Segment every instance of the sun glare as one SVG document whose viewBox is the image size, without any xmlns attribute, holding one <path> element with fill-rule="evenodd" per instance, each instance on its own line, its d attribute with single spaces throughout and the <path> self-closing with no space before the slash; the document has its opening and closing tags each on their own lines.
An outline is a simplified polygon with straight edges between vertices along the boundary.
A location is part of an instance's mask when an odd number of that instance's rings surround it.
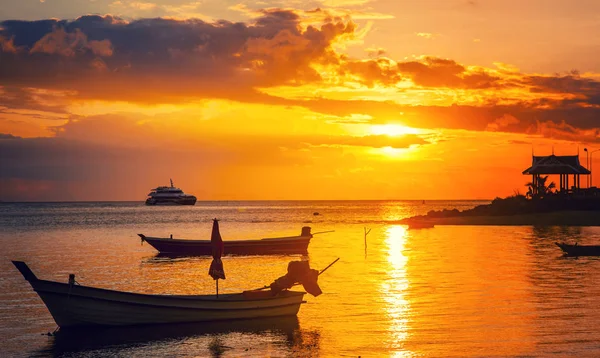
<svg viewBox="0 0 600 358">
<path fill-rule="evenodd" d="M 385 124 L 383 125 L 371 125 L 370 129 L 372 134 L 376 135 L 380 135 L 397 136 L 411 134 L 419 134 L 423 132 L 418 129 L 409 127 L 399 124 Z"/>
<path fill-rule="evenodd" d="M 418 149 L 412 146 L 407 148 L 395 148 L 388 146 L 380 148 L 374 148 L 370 150 L 370 153 L 384 158 L 387 160 L 416 160 L 415 154 Z"/>
<path fill-rule="evenodd" d="M 408 150 L 407 148 L 395 148 L 391 147 L 387 146 L 389 147 L 378 148 L 378 152 L 379 152 L 388 156 L 397 156 L 402 154 L 406 154 Z"/>
</svg>

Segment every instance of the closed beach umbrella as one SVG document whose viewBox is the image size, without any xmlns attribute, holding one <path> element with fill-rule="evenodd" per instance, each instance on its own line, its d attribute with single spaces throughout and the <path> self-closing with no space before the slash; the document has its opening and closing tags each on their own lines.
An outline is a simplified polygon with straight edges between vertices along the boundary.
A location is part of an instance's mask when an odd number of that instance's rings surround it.
<svg viewBox="0 0 600 358">
<path fill-rule="evenodd" d="M 209 270 L 209 274 L 216 282 L 216 293 L 218 298 L 218 279 L 225 279 L 225 275 L 223 265 L 221 258 L 223 254 L 224 248 L 224 244 L 221 237 L 219 230 L 218 220 L 213 218 L 213 224 L 211 236 L 212 255 L 213 259 L 210 266 Z"/>
</svg>

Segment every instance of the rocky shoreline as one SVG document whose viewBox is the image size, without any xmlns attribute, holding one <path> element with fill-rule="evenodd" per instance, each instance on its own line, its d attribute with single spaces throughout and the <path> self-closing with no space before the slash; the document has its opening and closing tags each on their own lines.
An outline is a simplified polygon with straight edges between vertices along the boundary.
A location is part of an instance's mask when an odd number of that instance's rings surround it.
<svg viewBox="0 0 600 358">
<path fill-rule="evenodd" d="M 600 226 L 600 211 L 556 211 L 558 212 L 516 215 L 490 216 L 460 216 L 429 218 L 423 217 L 416 217 L 404 219 L 399 223 L 410 225 L 422 226 L 421 223 L 425 222 L 432 225 L 478 225 L 501 226 Z"/>
<path fill-rule="evenodd" d="M 600 197 L 586 197 L 580 198 L 553 196 L 538 200 L 534 200 L 518 195 L 506 198 L 496 198 L 489 204 L 462 211 L 455 209 L 451 210 L 431 211 L 427 214 L 404 219 L 400 223 L 415 227 L 425 227 L 435 225 L 499 225 L 570 226 L 600 226 Z"/>
</svg>

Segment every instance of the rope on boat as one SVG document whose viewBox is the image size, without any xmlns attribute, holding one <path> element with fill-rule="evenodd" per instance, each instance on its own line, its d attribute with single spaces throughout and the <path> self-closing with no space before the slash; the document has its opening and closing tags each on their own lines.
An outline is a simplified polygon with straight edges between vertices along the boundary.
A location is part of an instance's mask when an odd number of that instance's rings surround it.
<svg viewBox="0 0 600 358">
<path fill-rule="evenodd" d="M 318 232 L 311 234 L 314 235 L 328 233 L 335 232 L 335 230 L 327 230 L 329 231 L 324 231 Z"/>
</svg>

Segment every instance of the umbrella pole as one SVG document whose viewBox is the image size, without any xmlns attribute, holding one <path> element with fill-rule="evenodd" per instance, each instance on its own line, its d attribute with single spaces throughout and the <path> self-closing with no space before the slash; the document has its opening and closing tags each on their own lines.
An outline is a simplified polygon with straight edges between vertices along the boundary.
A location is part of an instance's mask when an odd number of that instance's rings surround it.
<svg viewBox="0 0 600 358">
<path fill-rule="evenodd" d="M 214 280 L 216 281 L 216 296 L 218 299 L 218 279 Z"/>
</svg>

